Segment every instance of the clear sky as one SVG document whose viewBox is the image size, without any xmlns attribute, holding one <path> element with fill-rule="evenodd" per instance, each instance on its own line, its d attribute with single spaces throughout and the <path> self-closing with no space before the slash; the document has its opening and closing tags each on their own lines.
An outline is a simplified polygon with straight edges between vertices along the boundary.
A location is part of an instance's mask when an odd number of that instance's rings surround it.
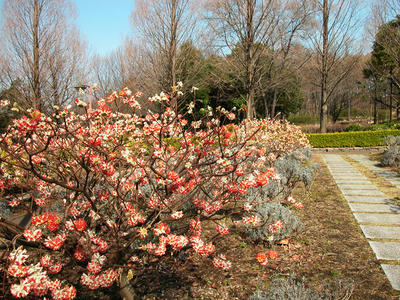
<svg viewBox="0 0 400 300">
<path fill-rule="evenodd" d="M 91 52 L 103 55 L 107 54 L 119 46 L 125 37 L 133 31 L 129 19 L 129 17 L 133 9 L 134 0 L 74 0 L 71 2 L 75 3 L 77 10 L 77 17 L 76 24 L 83 37 L 87 42 Z"/>
<path fill-rule="evenodd" d="M 89 49 L 93 54 L 97 54 L 104 55 L 108 54 L 119 46 L 125 37 L 132 32 L 132 27 L 129 18 L 134 6 L 134 0 L 69 0 L 76 5 L 77 15 L 76 24 L 81 33 L 82 37 L 87 41 Z M 0 9 L 3 4 L 3 0 L 0 0 Z"/>
</svg>

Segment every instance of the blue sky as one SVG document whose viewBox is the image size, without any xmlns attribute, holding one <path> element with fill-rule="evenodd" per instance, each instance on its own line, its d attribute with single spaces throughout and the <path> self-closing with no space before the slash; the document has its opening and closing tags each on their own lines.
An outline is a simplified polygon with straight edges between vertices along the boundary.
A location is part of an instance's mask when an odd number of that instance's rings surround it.
<svg viewBox="0 0 400 300">
<path fill-rule="evenodd" d="M 132 27 L 129 20 L 129 16 L 133 9 L 134 0 L 74 0 L 71 2 L 75 3 L 77 10 L 77 15 L 76 24 L 83 37 L 87 41 L 90 51 L 101 55 L 106 55 L 119 46 L 125 37 L 132 32 Z"/>
<path fill-rule="evenodd" d="M 76 5 L 77 15 L 76 24 L 81 33 L 83 38 L 87 41 L 89 49 L 93 54 L 105 55 L 109 53 L 120 45 L 124 38 L 133 31 L 129 18 L 134 6 L 134 0 L 69 0 Z M 3 0 L 0 0 L 0 9 L 3 4 Z"/>
</svg>

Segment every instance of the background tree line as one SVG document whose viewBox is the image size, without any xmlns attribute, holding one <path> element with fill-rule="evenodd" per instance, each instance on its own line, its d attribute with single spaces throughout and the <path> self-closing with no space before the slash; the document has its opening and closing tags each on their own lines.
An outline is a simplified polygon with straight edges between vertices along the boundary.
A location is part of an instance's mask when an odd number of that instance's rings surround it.
<svg viewBox="0 0 400 300">
<path fill-rule="evenodd" d="M 242 116 L 249 118 L 286 118 L 291 114 L 301 112 L 319 116 L 320 130 L 325 133 L 329 116 L 335 121 L 344 110 L 349 111 L 361 101 L 374 103 L 376 117 L 378 106 L 399 113 L 400 62 L 399 49 L 400 37 L 398 31 L 400 19 L 396 17 L 400 7 L 399 0 L 360 1 L 322 0 L 136 0 L 131 16 L 133 33 L 118 49 L 106 56 L 91 55 L 74 24 L 75 9 L 69 0 L 4 0 L 2 12 L 2 44 L 0 48 L 0 78 L 1 96 L 22 105 L 50 112 L 57 106 L 66 104 L 77 96 L 74 87 L 94 82 L 100 86 L 95 97 L 104 97 L 116 89 L 126 87 L 144 92 L 143 105 L 149 95 L 168 90 L 179 81 L 184 82 L 184 98 L 174 105 L 180 110 L 195 98 L 197 113 L 203 107 L 243 108 Z M 368 53 L 372 44 L 372 54 Z"/>
</svg>

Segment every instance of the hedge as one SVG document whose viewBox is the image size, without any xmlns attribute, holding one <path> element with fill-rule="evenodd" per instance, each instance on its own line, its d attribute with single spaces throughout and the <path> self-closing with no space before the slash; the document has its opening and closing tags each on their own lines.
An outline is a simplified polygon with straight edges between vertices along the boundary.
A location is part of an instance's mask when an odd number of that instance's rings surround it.
<svg viewBox="0 0 400 300">
<path fill-rule="evenodd" d="M 400 130 L 382 130 L 380 131 L 365 131 L 351 132 L 329 133 L 321 134 L 323 133 L 311 134 L 307 134 L 310 143 L 314 148 L 335 147 L 360 147 L 381 146 L 385 145 L 383 138 L 390 135 L 395 136 L 400 135 Z"/>
</svg>

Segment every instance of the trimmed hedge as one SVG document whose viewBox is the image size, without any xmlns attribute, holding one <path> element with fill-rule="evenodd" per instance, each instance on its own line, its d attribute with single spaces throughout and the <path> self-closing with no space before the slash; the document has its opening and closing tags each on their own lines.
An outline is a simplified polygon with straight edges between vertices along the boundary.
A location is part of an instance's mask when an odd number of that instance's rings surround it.
<svg viewBox="0 0 400 300">
<path fill-rule="evenodd" d="M 310 143 L 314 148 L 335 147 L 360 147 L 381 146 L 385 146 L 383 139 L 388 136 L 400 136 L 400 130 L 382 130 L 380 131 L 367 131 L 351 132 L 329 133 L 321 134 L 323 133 L 311 134 L 307 134 Z"/>
</svg>

